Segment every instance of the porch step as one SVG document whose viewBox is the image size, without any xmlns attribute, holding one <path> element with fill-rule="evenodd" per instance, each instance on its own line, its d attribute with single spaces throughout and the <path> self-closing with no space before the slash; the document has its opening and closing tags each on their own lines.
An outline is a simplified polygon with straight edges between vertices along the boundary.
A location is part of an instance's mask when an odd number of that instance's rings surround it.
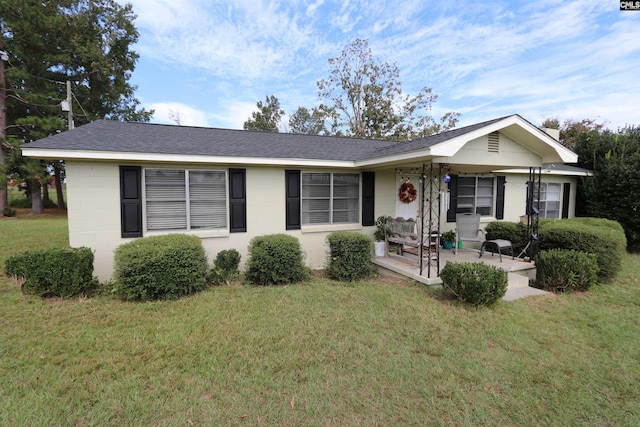
<svg viewBox="0 0 640 427">
<path fill-rule="evenodd" d="M 506 258 L 504 263 L 500 263 L 496 258 L 494 264 L 508 270 L 508 288 L 503 300 L 507 301 L 511 301 L 529 296 L 549 294 L 544 291 L 529 286 L 529 278 L 535 278 L 535 268 L 531 263 L 517 262 L 511 262 Z M 378 266 L 378 271 L 382 274 L 402 278 L 412 279 L 428 285 L 441 285 L 442 281 L 437 275 L 435 270 L 431 271 L 431 277 L 428 277 L 426 270 L 421 276 L 415 262 L 411 262 L 406 256 L 389 256 L 387 257 L 376 257 L 372 262 Z M 476 262 L 477 256 L 472 254 L 466 260 L 464 255 L 448 256 L 449 260 L 458 259 L 461 261 Z M 441 259 L 441 262 L 447 262 Z"/>
<path fill-rule="evenodd" d="M 529 278 L 521 274 L 510 272 L 508 272 L 508 287 L 511 288 L 518 288 L 529 287 Z"/>
<path fill-rule="evenodd" d="M 548 294 L 548 292 L 535 288 L 529 286 L 529 280 L 526 276 L 516 273 L 508 272 L 508 286 L 506 294 L 502 299 L 506 301 L 512 301 L 529 296 L 542 295 Z"/>
</svg>

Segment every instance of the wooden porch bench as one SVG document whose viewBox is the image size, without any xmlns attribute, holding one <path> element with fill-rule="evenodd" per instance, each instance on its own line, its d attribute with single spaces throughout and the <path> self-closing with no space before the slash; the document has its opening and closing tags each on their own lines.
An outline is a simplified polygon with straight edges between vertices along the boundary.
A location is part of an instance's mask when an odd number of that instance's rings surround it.
<svg viewBox="0 0 640 427">
<path fill-rule="evenodd" d="M 419 254 L 419 250 L 421 246 L 428 251 L 420 241 L 415 226 L 417 222 L 413 219 L 407 219 L 400 217 L 396 218 L 386 217 L 386 232 L 387 250 L 390 243 L 398 246 L 398 255 L 404 255 L 405 247 L 414 248 L 418 250 L 415 254 Z M 430 236 L 424 236 L 425 241 L 431 241 L 431 249 L 433 253 L 438 250 L 438 245 L 439 241 L 437 233 Z M 411 253 L 415 251 L 407 251 Z"/>
</svg>

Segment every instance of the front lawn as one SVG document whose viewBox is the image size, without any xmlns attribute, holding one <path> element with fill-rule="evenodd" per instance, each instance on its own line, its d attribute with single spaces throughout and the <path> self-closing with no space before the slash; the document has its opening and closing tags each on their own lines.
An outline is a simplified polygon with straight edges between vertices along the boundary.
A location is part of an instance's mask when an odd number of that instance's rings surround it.
<svg viewBox="0 0 640 427">
<path fill-rule="evenodd" d="M 0 425 L 114 425 L 418 425 L 640 425 L 640 255 L 629 255 L 617 280 L 610 285 L 593 287 L 588 293 L 533 297 L 478 310 L 440 299 L 439 294 L 421 285 L 380 279 L 344 284 L 317 277 L 303 284 L 277 287 L 223 286 L 172 302 L 124 303 L 108 296 L 68 301 L 22 296 L 11 280 L 0 276 Z M 0 220 L 0 262 L 16 250 L 66 244 L 66 220 L 49 218 Z"/>
</svg>

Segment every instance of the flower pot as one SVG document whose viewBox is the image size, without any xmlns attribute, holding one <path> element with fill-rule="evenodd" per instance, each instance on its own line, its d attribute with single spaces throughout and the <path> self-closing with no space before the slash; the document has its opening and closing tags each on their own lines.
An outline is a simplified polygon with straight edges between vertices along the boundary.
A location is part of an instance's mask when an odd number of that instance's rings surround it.
<svg viewBox="0 0 640 427">
<path fill-rule="evenodd" d="M 385 256 L 385 242 L 383 241 L 378 241 L 374 242 L 375 255 L 379 257 L 384 256 Z"/>
<path fill-rule="evenodd" d="M 444 249 L 446 249 L 451 250 L 453 247 L 453 242 L 445 241 L 443 241 L 443 245 Z"/>
</svg>

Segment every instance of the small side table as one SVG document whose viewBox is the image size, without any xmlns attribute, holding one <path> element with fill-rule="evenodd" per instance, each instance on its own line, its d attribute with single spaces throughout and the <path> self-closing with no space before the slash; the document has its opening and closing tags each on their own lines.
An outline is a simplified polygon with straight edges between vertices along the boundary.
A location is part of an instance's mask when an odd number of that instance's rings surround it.
<svg viewBox="0 0 640 427">
<path fill-rule="evenodd" d="M 500 262 L 502 262 L 502 252 L 501 254 L 502 249 L 509 248 L 511 251 L 512 259 L 515 259 L 512 244 L 512 242 L 508 240 L 498 239 L 493 240 L 487 240 L 482 243 L 479 257 L 483 256 L 486 245 L 492 245 L 496 247 L 498 251 L 500 258 Z M 493 257 L 493 252 L 492 255 Z"/>
</svg>

